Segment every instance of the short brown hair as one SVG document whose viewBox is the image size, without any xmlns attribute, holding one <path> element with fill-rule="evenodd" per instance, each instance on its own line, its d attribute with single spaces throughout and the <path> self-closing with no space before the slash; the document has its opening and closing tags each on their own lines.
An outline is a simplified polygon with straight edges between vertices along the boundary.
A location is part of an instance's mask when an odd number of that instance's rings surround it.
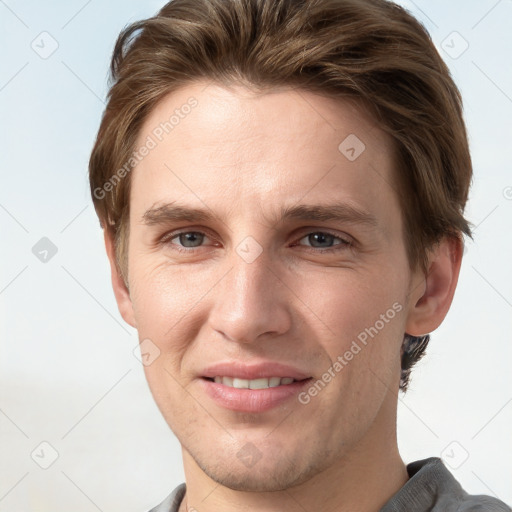
<svg viewBox="0 0 512 512">
<path fill-rule="evenodd" d="M 394 184 L 404 218 L 404 238 L 411 270 L 420 267 L 427 272 L 427 251 L 444 236 L 471 236 L 470 225 L 463 215 L 472 176 L 472 169 L 460 94 L 425 28 L 404 9 L 387 0 L 171 0 L 154 17 L 131 24 L 122 31 L 116 42 L 111 63 L 111 86 L 106 107 L 89 163 L 91 194 L 101 224 L 115 240 L 117 261 L 122 275 L 127 280 L 127 246 L 130 182 L 129 172 L 117 173 L 129 161 L 143 122 L 163 97 L 183 86 L 202 79 L 224 84 L 238 83 L 265 90 L 273 87 L 290 86 L 335 98 L 353 98 L 368 106 L 380 127 L 394 138 L 396 149 L 396 173 Z M 429 337 L 415 338 L 406 334 L 402 355 L 402 375 L 400 387 L 406 389 L 411 367 L 424 351 Z"/>
</svg>

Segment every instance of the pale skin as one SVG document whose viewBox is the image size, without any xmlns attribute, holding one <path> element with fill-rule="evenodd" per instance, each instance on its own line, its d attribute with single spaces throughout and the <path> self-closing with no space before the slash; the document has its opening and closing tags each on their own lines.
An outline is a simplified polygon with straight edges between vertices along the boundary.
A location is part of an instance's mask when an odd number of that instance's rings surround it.
<svg viewBox="0 0 512 512">
<path fill-rule="evenodd" d="M 462 243 L 447 237 L 430 251 L 428 272 L 410 271 L 403 234 L 402 214 L 393 182 L 392 140 L 355 104 L 288 88 L 258 94 L 241 86 L 227 88 L 202 81 L 172 92 L 150 113 L 139 135 L 139 145 L 188 98 L 196 97 L 198 104 L 131 172 L 127 287 L 116 266 L 112 240 L 105 235 L 116 299 L 123 319 L 138 330 L 140 341 L 148 338 L 160 349 L 160 356 L 144 370 L 152 393 L 166 421 L 181 443 L 187 488 L 180 510 L 215 511 L 378 511 L 409 479 L 396 442 L 396 415 L 400 368 L 400 349 L 405 331 L 415 336 L 430 333 L 441 324 L 452 302 L 462 258 Z M 265 359 L 290 364 L 318 380 L 364 329 L 371 326 L 397 302 L 402 308 L 308 405 L 293 399 L 260 414 L 246 414 L 222 408 L 201 392 L 200 371 L 210 364 L 230 358 L 248 363 Z M 370 215 L 374 222 L 359 222 L 350 217 L 334 220 L 278 219 L 282 207 L 344 204 Z M 175 201 L 185 206 L 204 209 L 215 217 L 195 222 L 168 219 L 145 223 L 144 213 Z M 367 148 L 352 162 L 337 147 L 350 134 L 355 134 Z M 237 245 L 250 235 L 263 251 L 249 264 L 237 251 Z M 262 457 L 249 469 L 236 454 L 250 442 Z M 191 242 L 175 232 L 198 232 Z M 315 238 L 314 233 L 326 233 L 328 238 Z"/>
</svg>

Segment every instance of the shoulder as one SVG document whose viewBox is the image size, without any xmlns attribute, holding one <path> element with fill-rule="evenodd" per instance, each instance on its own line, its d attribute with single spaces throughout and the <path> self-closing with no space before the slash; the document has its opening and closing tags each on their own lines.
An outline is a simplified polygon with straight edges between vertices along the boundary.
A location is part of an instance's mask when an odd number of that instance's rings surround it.
<svg viewBox="0 0 512 512">
<path fill-rule="evenodd" d="M 484 495 L 471 495 L 466 492 L 452 474 L 446 467 L 440 458 L 432 457 L 408 464 L 407 469 L 410 478 L 404 485 L 381 510 L 381 512 L 407 512 L 412 510 L 416 511 L 443 512 L 512 512 L 511 508 L 499 499 Z"/>
<path fill-rule="evenodd" d="M 433 488 L 436 490 L 436 502 L 433 511 L 474 512 L 512 512 L 512 509 L 503 502 L 496 498 L 485 495 L 472 495 L 467 493 L 444 464 L 440 458 L 433 457 L 422 461 L 418 461 L 407 467 L 417 474 L 424 473 L 424 476 L 432 479 Z"/>
</svg>

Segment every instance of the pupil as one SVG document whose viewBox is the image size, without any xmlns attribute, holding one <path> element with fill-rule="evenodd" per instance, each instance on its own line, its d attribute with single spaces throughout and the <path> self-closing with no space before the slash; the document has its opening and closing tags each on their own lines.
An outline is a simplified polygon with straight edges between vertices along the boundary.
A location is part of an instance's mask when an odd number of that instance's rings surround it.
<svg viewBox="0 0 512 512">
<path fill-rule="evenodd" d="M 321 244 L 326 242 L 327 241 L 332 241 L 333 236 L 329 234 L 320 233 L 316 233 L 312 235 L 309 236 L 312 236 L 314 241 L 317 242 L 319 242 Z"/>
<path fill-rule="evenodd" d="M 185 246 L 188 247 L 195 247 L 194 242 L 201 241 L 201 236 L 199 233 L 191 232 L 189 233 L 185 233 L 180 235 L 180 243 Z M 192 245 L 188 245 L 189 242 L 192 242 Z"/>
</svg>

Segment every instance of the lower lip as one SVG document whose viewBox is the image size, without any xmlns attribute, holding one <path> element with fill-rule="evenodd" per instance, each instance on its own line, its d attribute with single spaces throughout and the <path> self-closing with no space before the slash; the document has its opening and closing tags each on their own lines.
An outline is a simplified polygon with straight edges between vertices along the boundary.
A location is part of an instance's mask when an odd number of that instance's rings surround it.
<svg viewBox="0 0 512 512">
<path fill-rule="evenodd" d="M 250 413 L 258 413 L 267 411 L 281 404 L 295 396 L 304 388 L 309 385 L 312 378 L 294 382 L 290 384 L 263 389 L 240 389 L 231 387 L 202 378 L 200 380 L 205 392 L 219 405 L 223 407 L 234 411 Z"/>
</svg>

